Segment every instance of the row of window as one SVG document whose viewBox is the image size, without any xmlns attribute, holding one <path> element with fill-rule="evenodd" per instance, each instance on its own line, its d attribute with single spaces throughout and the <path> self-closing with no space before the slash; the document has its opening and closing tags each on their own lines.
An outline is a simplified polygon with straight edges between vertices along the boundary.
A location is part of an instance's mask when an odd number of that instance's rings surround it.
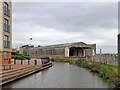
<svg viewBox="0 0 120 90">
<path fill-rule="evenodd" d="M 65 49 L 50 49 L 48 50 L 44 49 L 40 49 L 36 51 L 34 51 L 32 50 L 28 52 L 27 51 L 23 53 L 26 53 L 28 55 L 64 55 L 65 51 Z"/>
<path fill-rule="evenodd" d="M 4 14 L 10 17 L 10 12 L 8 3 L 4 2 Z"/>
<path fill-rule="evenodd" d="M 6 32 L 10 32 L 9 20 L 5 19 L 4 20 L 4 29 Z M 9 7 L 7 3 L 5 1 L 4 4 L 4 14 L 8 16 L 10 16 L 9 10 L 10 11 L 8 8 Z"/>
<path fill-rule="evenodd" d="M 8 3 L 4 2 L 4 14 L 9 17 L 10 17 L 10 12 Z M 9 36 L 5 35 L 4 38 L 4 48 L 10 48 Z M 6 32 L 10 32 L 9 20 L 5 19 L 4 20 L 4 29 Z M 4 52 L 4 60 L 8 60 L 8 52 Z"/>
</svg>

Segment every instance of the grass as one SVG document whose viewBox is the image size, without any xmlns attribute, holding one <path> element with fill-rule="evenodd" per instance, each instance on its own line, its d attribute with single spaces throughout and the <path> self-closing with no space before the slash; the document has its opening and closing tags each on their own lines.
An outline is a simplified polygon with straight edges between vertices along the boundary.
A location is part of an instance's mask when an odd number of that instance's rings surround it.
<svg viewBox="0 0 120 90">
<path fill-rule="evenodd" d="M 51 59 L 51 61 L 60 62 L 67 62 L 71 64 L 78 65 L 83 68 L 89 69 L 91 72 L 97 73 L 99 77 L 103 79 L 105 81 L 109 83 L 110 83 L 114 84 L 116 88 L 120 87 L 120 83 L 119 78 L 120 78 L 120 74 L 118 74 L 118 66 L 112 65 L 104 64 L 100 62 L 90 61 L 85 60 L 87 59 L 79 59 L 75 58 L 77 59 L 69 59 L 71 60 L 65 59 Z"/>
</svg>

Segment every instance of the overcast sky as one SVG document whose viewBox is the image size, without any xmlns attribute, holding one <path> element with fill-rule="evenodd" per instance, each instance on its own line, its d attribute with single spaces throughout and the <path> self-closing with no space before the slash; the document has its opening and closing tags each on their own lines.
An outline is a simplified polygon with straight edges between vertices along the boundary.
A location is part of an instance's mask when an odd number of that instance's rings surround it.
<svg viewBox="0 0 120 90">
<path fill-rule="evenodd" d="M 99 53 L 99 49 L 102 48 L 104 53 L 116 53 L 117 51 L 117 43 L 118 25 L 117 20 L 118 22 L 118 14 L 117 9 L 118 11 L 117 3 L 111 3 L 99 2 L 101 3 L 93 2 L 84 3 L 80 2 L 76 3 L 70 2 L 60 2 L 52 3 L 54 2 L 45 3 L 41 2 L 37 3 L 27 3 L 22 3 L 14 2 L 13 5 L 13 47 L 15 48 L 20 46 L 20 44 L 24 45 L 29 43 L 29 39 L 32 37 L 33 39 L 31 43 L 31 45 L 36 45 L 34 46 L 40 45 L 42 46 L 47 45 L 76 42 L 82 42 L 80 41 L 90 44 L 97 44 L 97 53 Z"/>
</svg>

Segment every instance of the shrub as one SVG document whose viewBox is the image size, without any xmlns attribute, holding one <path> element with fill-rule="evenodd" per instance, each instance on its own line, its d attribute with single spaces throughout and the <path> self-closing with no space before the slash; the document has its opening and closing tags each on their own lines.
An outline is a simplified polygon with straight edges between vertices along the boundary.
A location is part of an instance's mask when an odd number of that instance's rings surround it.
<svg viewBox="0 0 120 90">
<path fill-rule="evenodd" d="M 18 55 L 16 56 L 16 60 L 22 60 L 22 57 Z"/>
<path fill-rule="evenodd" d="M 99 74 L 100 72 L 100 77 L 104 79 L 108 79 L 112 76 L 110 74 L 114 73 L 112 69 L 111 68 L 107 66 L 103 66 L 100 70 Z"/>
<path fill-rule="evenodd" d="M 14 59 L 15 57 L 15 55 L 12 55 L 11 58 Z"/>
<path fill-rule="evenodd" d="M 17 52 L 11 52 L 12 55 L 19 55 L 19 53 Z"/>
<path fill-rule="evenodd" d="M 100 70 L 102 66 L 102 63 L 93 61 L 94 62 L 89 62 L 88 68 L 93 72 L 99 73 Z"/>
<path fill-rule="evenodd" d="M 71 64 L 76 64 L 76 61 L 79 59 L 68 59 L 70 60 L 66 59 L 62 58 L 64 59 L 60 58 L 62 59 L 53 59 L 52 57 L 51 61 L 62 62 L 67 62 Z"/>
<path fill-rule="evenodd" d="M 50 60 L 54 62 L 56 60 L 52 58 Z"/>
<path fill-rule="evenodd" d="M 81 59 L 77 61 L 78 64 L 82 67 L 84 67 L 82 68 L 88 67 L 88 61 L 85 59 Z"/>
<path fill-rule="evenodd" d="M 25 56 L 26 59 L 31 59 L 31 57 L 29 56 Z"/>
<path fill-rule="evenodd" d="M 30 59 L 31 57 L 27 55 L 17 54 L 19 53 L 13 52 L 12 53 L 12 59 L 21 60 Z"/>
<path fill-rule="evenodd" d="M 26 58 L 24 56 L 18 55 L 14 58 L 17 60 L 25 60 Z"/>
</svg>

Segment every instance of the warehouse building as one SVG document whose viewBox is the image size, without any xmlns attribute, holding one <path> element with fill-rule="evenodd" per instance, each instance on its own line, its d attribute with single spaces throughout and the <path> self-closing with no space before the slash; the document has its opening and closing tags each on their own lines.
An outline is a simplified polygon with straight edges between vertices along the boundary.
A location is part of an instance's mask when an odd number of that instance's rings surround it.
<svg viewBox="0 0 120 90">
<path fill-rule="evenodd" d="M 31 46 L 27 45 L 23 45 L 23 46 L 19 48 L 19 54 L 23 54 L 24 49 L 33 48 L 35 46 L 33 45 Z"/>
<path fill-rule="evenodd" d="M 32 56 L 33 57 L 90 57 L 96 54 L 96 44 L 88 44 L 81 42 L 77 42 L 75 43 L 71 43 L 59 44 L 55 45 L 43 46 L 36 47 L 25 49 L 23 50 L 23 54 Z"/>
</svg>

